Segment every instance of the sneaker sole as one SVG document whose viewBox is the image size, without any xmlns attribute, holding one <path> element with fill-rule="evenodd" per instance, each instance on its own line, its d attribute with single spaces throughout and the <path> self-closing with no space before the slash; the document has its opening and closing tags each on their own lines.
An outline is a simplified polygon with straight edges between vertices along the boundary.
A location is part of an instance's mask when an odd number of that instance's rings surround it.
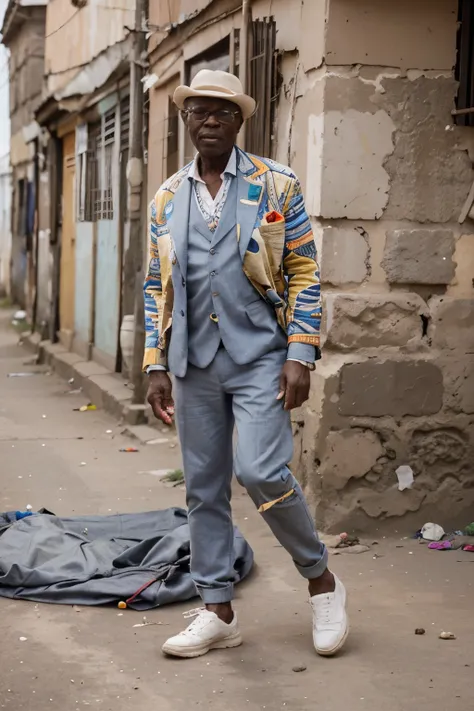
<svg viewBox="0 0 474 711">
<path fill-rule="evenodd" d="M 225 639 L 207 644 L 203 644 L 185 648 L 175 647 L 166 643 L 162 646 L 162 651 L 164 655 L 182 658 L 194 658 L 202 656 L 206 654 L 211 650 L 232 648 L 239 647 L 242 643 L 242 638 L 240 632 Z"/>
<path fill-rule="evenodd" d="M 316 653 L 320 656 L 326 657 L 330 657 L 335 655 L 341 650 L 345 643 L 349 634 L 350 628 L 349 624 L 349 620 L 347 617 L 347 623 L 345 632 L 343 637 L 332 649 L 328 650 L 321 650 L 315 647 Z"/>
</svg>

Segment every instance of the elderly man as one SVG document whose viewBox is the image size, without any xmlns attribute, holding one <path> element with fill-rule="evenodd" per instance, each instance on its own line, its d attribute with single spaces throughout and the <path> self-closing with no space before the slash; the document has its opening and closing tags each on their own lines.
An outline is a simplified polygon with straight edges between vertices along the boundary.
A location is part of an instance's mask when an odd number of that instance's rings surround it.
<svg viewBox="0 0 474 711">
<path fill-rule="evenodd" d="M 289 552 L 300 574 L 307 579 L 313 615 L 313 639 L 317 654 L 331 656 L 341 649 L 348 635 L 345 588 L 328 569 L 328 553 L 319 539 L 303 494 L 288 466 L 293 450 L 290 411 L 308 400 L 311 373 L 319 356 L 320 288 L 315 245 L 298 180 L 290 169 L 267 159 L 247 154 L 235 146 L 240 127 L 256 110 L 255 100 L 244 94 L 239 79 L 225 72 L 202 70 L 188 86 L 177 87 L 174 97 L 197 153 L 194 161 L 163 183 L 151 205 L 150 250 L 145 289 L 146 327 L 147 332 L 144 368 L 149 376 L 148 400 L 157 418 L 170 425 L 175 411 L 169 372 L 173 373 L 177 425 L 183 453 L 191 543 L 191 572 L 204 607 L 188 628 L 163 644 L 164 654 L 180 657 L 197 657 L 213 649 L 239 646 L 242 639 L 233 605 L 233 530 L 230 501 L 233 470 L 282 546 Z M 237 432 L 237 445 L 233 454 L 233 429 Z"/>
</svg>

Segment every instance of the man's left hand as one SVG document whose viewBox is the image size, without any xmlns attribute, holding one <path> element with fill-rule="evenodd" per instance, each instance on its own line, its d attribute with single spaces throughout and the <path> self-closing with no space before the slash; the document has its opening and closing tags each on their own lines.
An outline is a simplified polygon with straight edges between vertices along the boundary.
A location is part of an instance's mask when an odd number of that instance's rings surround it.
<svg viewBox="0 0 474 711">
<path fill-rule="evenodd" d="M 310 370 L 299 362 L 287 360 L 283 368 L 280 378 L 280 391 L 278 395 L 278 399 L 284 399 L 284 410 L 290 410 L 299 407 L 308 399 L 310 388 Z"/>
</svg>

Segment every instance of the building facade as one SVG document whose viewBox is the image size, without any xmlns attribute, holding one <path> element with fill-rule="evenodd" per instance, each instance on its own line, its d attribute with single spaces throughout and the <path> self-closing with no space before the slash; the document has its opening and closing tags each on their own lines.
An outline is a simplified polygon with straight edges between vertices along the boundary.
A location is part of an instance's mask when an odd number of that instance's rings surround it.
<svg viewBox="0 0 474 711">
<path fill-rule="evenodd" d="M 31 319 L 35 301 L 35 282 L 37 247 L 37 236 L 35 216 L 36 191 L 35 170 L 35 151 L 30 136 L 35 134 L 34 110 L 42 95 L 44 67 L 45 20 L 47 0 L 9 0 L 5 12 L 2 30 L 2 42 L 9 51 L 9 100 L 11 133 L 10 148 L 11 182 L 12 187 L 11 202 L 11 234 L 10 287 L 13 301 L 26 308 Z"/>
<path fill-rule="evenodd" d="M 121 369 L 119 335 L 122 313 L 122 278 L 127 236 L 126 222 L 127 194 L 126 170 L 129 144 L 130 90 L 129 82 L 135 3 L 127 0 L 119 5 L 111 0 L 90 0 L 86 3 L 72 3 L 68 0 L 49 0 L 46 17 L 45 74 L 46 86 L 43 99 L 36 112 L 37 121 L 50 137 L 47 155 L 49 181 L 49 230 L 53 270 L 51 290 L 52 308 L 50 334 L 52 339 L 58 338 L 62 345 L 88 359 L 95 359 L 113 371 Z"/>
<path fill-rule="evenodd" d="M 474 504 L 474 225 L 470 217 L 474 195 L 473 146 L 474 99 L 470 81 L 474 32 L 470 0 L 401 0 L 395 4 L 376 0 L 256 0 L 244 3 L 233 0 L 190 2 L 177 0 L 150 6 L 150 65 L 156 82 L 150 90 L 148 197 L 152 196 L 163 180 L 193 155 L 171 100 L 174 89 L 203 65 L 238 72 L 259 102 L 259 112 L 246 129 L 245 148 L 292 166 L 302 182 L 320 254 L 325 308 L 323 359 L 314 375 L 311 399 L 295 416 L 295 472 L 313 500 L 318 522 L 337 531 L 350 526 L 365 530 L 404 518 L 417 529 L 427 519 L 460 523 Z M 401 465 L 412 468 L 414 486 L 400 492 L 397 471 Z"/>
</svg>

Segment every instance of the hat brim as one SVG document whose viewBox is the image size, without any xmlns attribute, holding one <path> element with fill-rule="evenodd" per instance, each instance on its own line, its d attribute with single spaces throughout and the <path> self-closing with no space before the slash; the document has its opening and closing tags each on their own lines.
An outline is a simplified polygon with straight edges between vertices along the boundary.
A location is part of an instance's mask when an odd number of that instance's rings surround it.
<svg viewBox="0 0 474 711">
<path fill-rule="evenodd" d="M 255 100 L 251 97 L 245 94 L 236 94 L 210 90 L 194 90 L 187 86 L 182 85 L 177 87 L 172 98 L 174 102 L 180 110 L 185 108 L 184 104 L 188 98 L 199 97 L 217 98 L 225 100 L 235 104 L 241 109 L 242 115 L 244 120 L 248 119 L 255 113 L 257 105 Z"/>
</svg>

